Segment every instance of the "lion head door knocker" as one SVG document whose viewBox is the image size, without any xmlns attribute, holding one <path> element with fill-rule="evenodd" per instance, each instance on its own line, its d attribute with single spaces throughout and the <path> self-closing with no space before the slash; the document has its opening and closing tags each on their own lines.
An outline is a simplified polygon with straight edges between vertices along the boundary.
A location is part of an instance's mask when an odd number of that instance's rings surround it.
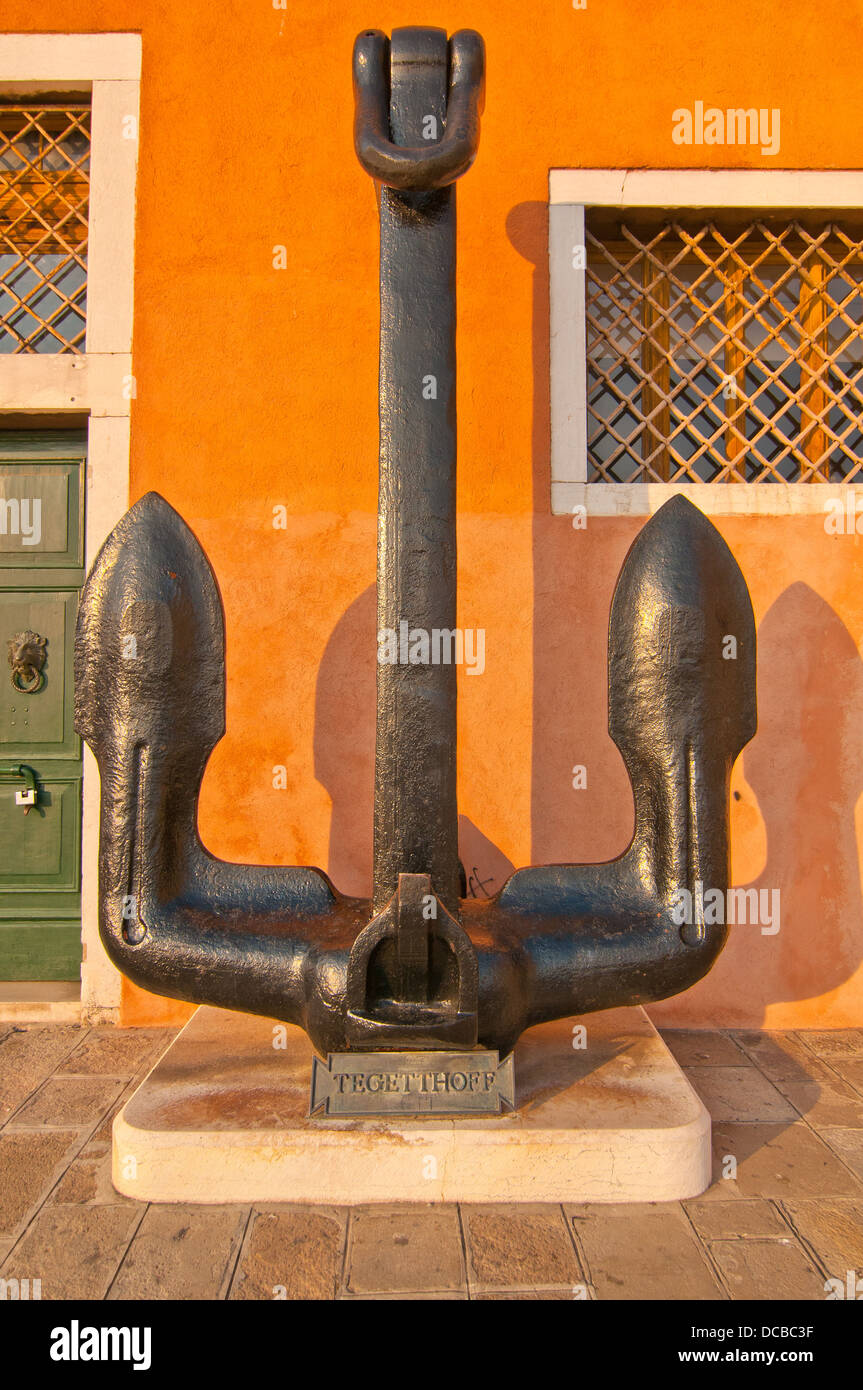
<svg viewBox="0 0 863 1390">
<path fill-rule="evenodd" d="M 41 690 L 45 682 L 44 669 L 46 661 L 47 639 L 31 630 L 26 630 L 16 634 L 7 641 L 8 659 L 11 670 L 11 682 L 14 689 L 20 693 L 33 694 Z"/>
</svg>

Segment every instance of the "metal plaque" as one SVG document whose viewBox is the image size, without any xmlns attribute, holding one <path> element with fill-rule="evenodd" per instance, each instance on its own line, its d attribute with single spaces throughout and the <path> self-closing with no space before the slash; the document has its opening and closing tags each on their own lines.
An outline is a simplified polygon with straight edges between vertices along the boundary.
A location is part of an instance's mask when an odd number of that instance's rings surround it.
<svg viewBox="0 0 863 1390">
<path fill-rule="evenodd" d="M 514 1107 L 514 1074 L 512 1053 L 501 1063 L 497 1051 L 452 1052 L 448 1051 L 390 1052 L 329 1053 L 326 1062 L 313 1058 L 309 1115 L 325 1118 L 382 1115 L 461 1115 L 496 1114 Z"/>
</svg>

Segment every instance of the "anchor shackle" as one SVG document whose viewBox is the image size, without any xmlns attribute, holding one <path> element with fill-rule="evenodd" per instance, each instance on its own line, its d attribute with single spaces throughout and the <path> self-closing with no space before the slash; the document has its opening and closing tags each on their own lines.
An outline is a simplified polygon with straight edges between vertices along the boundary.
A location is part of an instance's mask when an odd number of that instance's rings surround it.
<svg viewBox="0 0 863 1390">
<path fill-rule="evenodd" d="M 469 169 L 477 152 L 485 91 L 485 46 L 480 34 L 468 29 L 455 32 L 448 42 L 449 73 L 444 136 L 438 141 L 435 132 L 423 137 L 430 142 L 421 145 L 396 143 L 390 138 L 391 98 L 391 67 L 394 51 L 397 47 L 400 61 L 415 66 L 434 60 L 440 35 L 446 43 L 445 31 L 422 28 L 394 29 L 392 43 L 381 30 L 367 30 L 359 35 L 354 45 L 353 72 L 355 103 L 354 141 L 359 162 L 368 174 L 389 187 L 405 191 L 429 191 L 450 185 Z"/>
</svg>

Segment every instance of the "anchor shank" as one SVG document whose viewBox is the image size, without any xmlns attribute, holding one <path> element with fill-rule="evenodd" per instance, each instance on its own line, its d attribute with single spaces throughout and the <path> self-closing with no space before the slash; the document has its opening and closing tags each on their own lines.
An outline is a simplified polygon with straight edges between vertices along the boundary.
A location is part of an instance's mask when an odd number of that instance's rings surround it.
<svg viewBox="0 0 863 1390">
<path fill-rule="evenodd" d="M 378 544 L 378 663 L 374 838 L 374 911 L 380 911 L 397 889 L 399 873 L 429 874 L 432 888 L 451 913 L 458 913 L 455 623 L 456 625 L 455 187 L 408 193 L 384 186 L 380 190 L 380 454 Z M 393 144 L 420 146 L 432 135 L 443 136 L 447 102 L 448 48 L 444 30 L 395 29 L 390 44 L 390 131 Z M 381 647 L 381 633 L 391 634 L 389 653 Z"/>
</svg>

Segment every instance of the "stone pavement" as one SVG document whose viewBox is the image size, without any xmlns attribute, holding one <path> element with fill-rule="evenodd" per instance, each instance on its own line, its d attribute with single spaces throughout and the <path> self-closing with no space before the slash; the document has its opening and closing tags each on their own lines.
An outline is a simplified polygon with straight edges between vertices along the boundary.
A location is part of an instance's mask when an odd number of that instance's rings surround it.
<svg viewBox="0 0 863 1390">
<path fill-rule="evenodd" d="M 664 1031 L 664 1037 L 714 1117 L 714 1184 L 700 1199 L 679 1203 L 614 1206 L 529 1205 L 330 1208 L 148 1205 L 121 1197 L 110 1183 L 110 1128 L 113 1115 L 173 1037 L 172 1030 L 89 1028 L 70 1024 L 0 1025 L 0 1279 L 41 1279 L 42 1299 L 294 1299 L 705 1299 L 824 1300 L 828 1277 L 846 1286 L 849 1269 L 863 1278 L 863 1030 L 787 1033 Z"/>
</svg>

